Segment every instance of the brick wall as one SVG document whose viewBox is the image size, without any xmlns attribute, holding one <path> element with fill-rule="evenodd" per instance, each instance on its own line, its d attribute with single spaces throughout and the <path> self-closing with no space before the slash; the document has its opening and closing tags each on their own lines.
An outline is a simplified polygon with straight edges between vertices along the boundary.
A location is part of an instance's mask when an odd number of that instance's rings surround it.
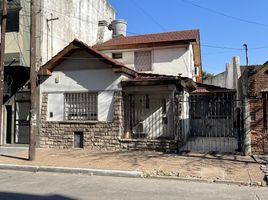
<svg viewBox="0 0 268 200">
<path fill-rule="evenodd" d="M 261 91 L 266 88 L 268 88 L 268 75 L 264 72 L 253 75 L 249 76 L 248 83 L 248 94 L 250 107 L 251 121 L 250 125 L 251 139 L 251 143 L 252 153 L 255 154 L 259 154 L 268 153 L 268 136 L 265 129 L 264 130 L 263 117 L 263 102 L 262 93 Z"/>
</svg>

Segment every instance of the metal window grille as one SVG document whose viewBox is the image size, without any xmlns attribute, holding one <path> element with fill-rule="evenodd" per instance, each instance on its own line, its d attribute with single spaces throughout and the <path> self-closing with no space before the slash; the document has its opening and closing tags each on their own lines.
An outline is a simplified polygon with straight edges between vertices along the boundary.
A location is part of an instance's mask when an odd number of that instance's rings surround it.
<svg viewBox="0 0 268 200">
<path fill-rule="evenodd" d="M 151 71 L 152 69 L 152 58 L 151 51 L 138 51 L 140 52 L 135 52 L 135 69 L 138 71 Z"/>
<path fill-rule="evenodd" d="M 97 112 L 97 93 L 66 93 L 65 96 L 65 120 L 90 120 L 95 121 L 98 119 Z"/>
</svg>

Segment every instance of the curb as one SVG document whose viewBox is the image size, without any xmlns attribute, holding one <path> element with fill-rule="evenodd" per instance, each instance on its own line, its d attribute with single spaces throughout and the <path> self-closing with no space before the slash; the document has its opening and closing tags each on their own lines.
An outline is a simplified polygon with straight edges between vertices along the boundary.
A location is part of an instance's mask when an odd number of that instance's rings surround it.
<svg viewBox="0 0 268 200">
<path fill-rule="evenodd" d="M 139 178 L 143 177 L 143 173 L 142 172 L 132 171 L 109 170 L 94 169 L 78 168 L 57 167 L 41 166 L 18 165 L 3 164 L 0 164 L 0 170 L 14 170 L 19 171 L 38 172 L 45 172 L 60 173 L 77 174 L 81 174 L 95 176 L 106 176 L 125 177 L 134 177 Z"/>
<path fill-rule="evenodd" d="M 252 182 L 254 183 L 229 180 L 222 180 L 204 179 L 188 177 L 165 176 L 144 176 L 144 172 L 132 171 L 110 170 L 95 169 L 79 168 L 58 167 L 40 166 L 22 165 L 0 164 L 0 170 L 5 170 L 24 171 L 36 173 L 39 172 L 62 173 L 69 174 L 80 174 L 94 176 L 103 176 L 122 177 L 139 178 L 154 179 L 173 180 L 189 182 L 210 183 L 214 183 L 232 185 L 244 186 L 248 186 L 263 187 L 262 183 L 258 183 Z"/>
<path fill-rule="evenodd" d="M 191 182 L 208 183 L 224 184 L 229 185 L 245 186 L 258 187 L 264 187 L 262 183 L 254 182 L 245 182 L 241 181 L 227 180 L 222 180 L 206 179 L 194 178 L 188 177 L 184 177 L 166 176 L 149 176 L 145 178 L 154 179 L 172 180 L 184 181 L 187 182 Z"/>
</svg>

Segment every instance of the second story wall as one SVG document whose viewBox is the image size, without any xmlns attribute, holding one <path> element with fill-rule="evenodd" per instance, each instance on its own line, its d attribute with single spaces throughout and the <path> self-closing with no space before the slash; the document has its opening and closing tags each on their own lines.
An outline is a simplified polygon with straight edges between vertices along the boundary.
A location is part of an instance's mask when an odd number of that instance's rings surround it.
<svg viewBox="0 0 268 200">
<path fill-rule="evenodd" d="M 111 57 L 122 63 L 126 66 L 132 69 L 142 72 L 148 72 L 158 74 L 162 74 L 178 76 L 179 75 L 186 77 L 193 78 L 194 69 L 194 65 L 192 45 L 186 45 L 182 46 L 176 46 L 162 47 L 143 49 L 114 50 L 104 51 L 102 52 Z M 138 54 L 138 52 L 148 52 L 141 55 Z"/>
</svg>

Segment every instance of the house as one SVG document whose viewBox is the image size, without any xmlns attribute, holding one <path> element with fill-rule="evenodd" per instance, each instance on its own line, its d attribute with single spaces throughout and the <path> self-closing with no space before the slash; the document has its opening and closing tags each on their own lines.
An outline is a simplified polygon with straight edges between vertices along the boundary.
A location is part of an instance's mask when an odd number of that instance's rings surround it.
<svg viewBox="0 0 268 200">
<path fill-rule="evenodd" d="M 243 112 L 243 124 L 244 128 L 243 132 L 243 136 L 245 151 L 246 154 L 267 154 L 268 152 L 267 139 L 268 141 L 267 130 L 267 97 L 266 92 L 268 80 L 267 69 L 268 71 L 268 66 L 267 62 L 262 65 L 255 65 L 241 66 L 239 57 L 234 57 L 229 65 L 227 63 L 226 71 L 204 81 L 206 83 L 215 85 L 219 86 L 223 86 L 237 91 L 236 98 L 238 105 Z"/>
<path fill-rule="evenodd" d="M 178 124 L 179 118 L 186 118 L 178 105 L 178 98 L 182 97 L 186 98 L 188 93 L 195 89 L 195 84 L 191 78 L 166 75 L 159 75 L 151 73 L 140 73 L 130 68 L 100 52 L 77 40 L 74 40 L 42 67 L 40 74 L 42 81 L 40 88 L 41 93 L 40 122 L 38 139 L 40 147 L 49 148 L 84 148 L 100 150 L 143 149 L 167 151 L 174 151 L 178 149 L 179 138 L 178 133 L 180 128 Z"/>
<path fill-rule="evenodd" d="M 2 130 L 0 136 L 0 145 L 20 145 L 29 143 L 29 116 L 30 100 L 28 84 L 29 78 L 29 66 L 30 60 L 29 56 L 30 42 L 30 1 L 26 0 L 13 0 L 8 2 L 7 28 L 5 54 L 5 88 L 4 97 Z M 102 20 L 108 21 L 105 23 L 111 23 L 115 18 L 115 11 L 106 0 L 97 0 L 91 1 L 83 0 L 69 1 L 43 0 L 41 1 L 36 1 L 37 34 L 36 38 L 37 46 L 37 69 L 49 60 L 61 50 L 75 38 L 78 38 L 91 45 L 108 40 L 112 38 L 112 32 Z M 0 1 L 0 6 L 2 6 L 2 1 Z"/>
<path fill-rule="evenodd" d="M 125 36 L 126 34 L 123 30 L 120 34 L 124 37 L 116 37 L 103 43 L 94 46 L 95 49 L 118 61 L 123 63 L 127 67 L 140 72 L 158 74 L 187 77 L 192 79 L 198 82 L 202 82 L 202 66 L 201 61 L 200 38 L 199 30 L 188 30 L 184 31 L 181 31 L 162 33 L 133 36 Z"/>
<path fill-rule="evenodd" d="M 40 91 L 40 121 L 38 138 L 39 146 L 45 148 L 84 148 L 96 150 L 154 150 L 167 152 L 185 150 L 195 150 L 192 145 L 208 144 L 207 150 L 216 150 L 226 152 L 234 152 L 240 149 L 241 141 L 239 135 L 241 130 L 237 119 L 240 117 L 235 117 L 234 90 L 193 82 L 192 71 L 183 72 L 189 77 L 184 77 L 180 75 L 169 74 L 169 68 L 175 67 L 176 64 L 166 64 L 166 74 L 159 74 L 156 70 L 146 71 L 137 71 L 136 65 L 130 67 L 121 62 L 123 58 L 118 59 L 110 57 L 108 53 L 96 49 L 104 48 L 101 44 L 91 47 L 78 40 L 74 40 L 41 68 L 40 73 L 41 80 Z M 180 61 L 180 57 L 187 53 L 188 48 L 184 47 L 185 53 L 177 54 L 177 58 L 171 53 L 172 60 Z M 172 48 L 164 46 L 159 49 L 166 53 L 166 48 Z M 187 64 L 194 63 L 195 54 Z M 151 66 L 158 65 L 153 62 L 147 63 Z M 181 74 L 178 66 L 176 74 Z M 175 36 L 181 35 L 176 31 Z M 181 38 L 184 43 L 186 38 Z M 216 129 L 221 124 L 220 128 Z"/>
</svg>

